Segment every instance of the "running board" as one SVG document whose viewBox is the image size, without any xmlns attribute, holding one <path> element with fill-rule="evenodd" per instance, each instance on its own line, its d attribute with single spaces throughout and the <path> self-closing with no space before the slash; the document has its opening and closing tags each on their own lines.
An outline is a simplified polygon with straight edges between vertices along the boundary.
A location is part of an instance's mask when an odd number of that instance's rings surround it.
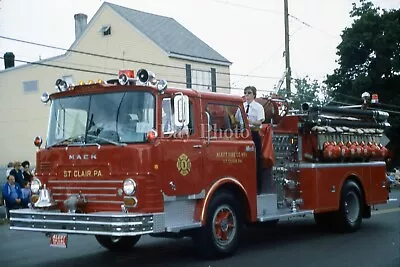
<svg viewBox="0 0 400 267">
<path fill-rule="evenodd" d="M 257 196 L 257 218 L 259 222 L 263 222 L 272 220 L 281 219 L 300 216 L 304 216 L 309 214 L 313 214 L 313 210 L 300 210 L 292 211 L 290 208 L 278 209 L 277 204 L 277 194 L 261 194 Z"/>
<path fill-rule="evenodd" d="M 264 216 L 257 217 L 257 218 L 259 222 L 264 222 L 277 219 L 284 219 L 294 217 L 303 217 L 314 213 L 313 210 L 302 210 L 293 212 L 288 210 L 277 210 L 279 211 L 275 214 L 272 214 Z"/>
</svg>

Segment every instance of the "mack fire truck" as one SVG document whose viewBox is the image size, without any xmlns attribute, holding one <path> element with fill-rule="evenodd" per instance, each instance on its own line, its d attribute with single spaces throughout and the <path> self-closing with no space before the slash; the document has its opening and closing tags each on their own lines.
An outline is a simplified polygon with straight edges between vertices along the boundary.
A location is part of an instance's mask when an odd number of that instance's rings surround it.
<svg viewBox="0 0 400 267">
<path fill-rule="evenodd" d="M 264 106 L 266 119 L 261 128 L 262 146 L 261 156 L 262 166 L 261 192 L 257 193 L 256 153 L 243 103 L 242 96 L 169 87 L 167 80 L 159 80 L 150 70 L 122 70 L 112 80 L 81 82 L 75 86 L 60 79 L 56 81 L 57 92 L 42 94 L 42 102 L 50 104 L 48 131 L 45 144 L 39 135 L 33 142 L 37 147 L 35 175 L 31 183 L 32 198 L 29 208 L 12 210 L 10 214 L 10 229 L 46 233 L 51 246 L 67 247 L 69 235 L 93 235 L 103 247 L 113 251 L 132 249 L 143 234 L 158 237 L 192 237 L 198 252 L 209 258 L 229 256 L 237 252 L 245 225 L 267 222 L 273 223 L 290 218 L 314 216 L 316 223 L 341 232 L 352 232 L 359 229 L 363 218 L 370 218 L 373 205 L 387 203 L 389 194 L 389 186 L 386 176 L 386 161 L 390 154 L 380 140 L 388 126 L 388 113 L 366 107 L 354 108 L 303 105 L 301 111 L 291 112 L 287 99 L 275 97 L 262 97 L 255 99 Z"/>
</svg>

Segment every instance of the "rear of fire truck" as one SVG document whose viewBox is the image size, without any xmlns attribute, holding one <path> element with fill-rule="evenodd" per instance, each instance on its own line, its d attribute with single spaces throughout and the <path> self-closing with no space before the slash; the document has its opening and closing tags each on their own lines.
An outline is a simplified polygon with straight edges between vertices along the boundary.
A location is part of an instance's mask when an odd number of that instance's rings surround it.
<svg viewBox="0 0 400 267">
<path fill-rule="evenodd" d="M 317 182 L 315 191 L 320 195 L 312 205 L 314 205 L 314 216 L 317 223 L 324 225 L 332 226 L 341 231 L 355 231 L 361 227 L 362 218 L 370 218 L 373 205 L 388 203 L 390 187 L 386 174 L 386 164 L 390 157 L 390 153 L 386 146 L 388 139 L 384 134 L 390 126 L 388 120 L 389 114 L 371 106 L 369 93 L 363 94 L 364 104 L 354 107 L 328 107 L 303 105 L 303 110 L 308 113 L 303 119 L 303 132 L 308 134 L 304 136 L 303 142 L 304 146 L 303 154 L 305 162 L 302 168 L 303 176 L 302 183 L 307 184 L 305 177 L 315 173 Z"/>
<path fill-rule="evenodd" d="M 31 183 L 32 199 L 30 208 L 10 211 L 10 229 L 46 233 L 50 238 L 51 246 L 67 247 L 69 234 L 79 234 L 94 235 L 101 245 L 111 250 L 127 249 L 133 246 L 143 234 L 155 233 L 164 231 L 163 201 L 158 182 L 154 173 L 157 168 L 152 162 L 158 162 L 160 153 L 152 142 L 156 136 L 156 94 L 166 88 L 167 82 L 156 80 L 153 74 L 145 70 L 140 70 L 136 73 L 129 71 L 120 72 L 119 79 L 85 83 L 73 86 L 59 79 L 56 83 L 59 92 L 50 95 L 46 93 L 42 95 L 42 102 L 51 103 L 47 138 L 45 148 L 40 148 L 43 138 L 37 137 L 34 144 L 38 146 L 36 162 L 36 174 Z"/>
<path fill-rule="evenodd" d="M 388 203 L 390 187 L 386 175 L 386 164 L 391 155 L 386 147 L 388 140 L 384 133 L 391 126 L 388 122 L 389 114 L 372 107 L 370 103 L 370 94 L 363 94 L 364 104 L 350 107 L 314 106 L 304 102 L 301 110 L 290 114 L 288 102 L 282 98 L 259 99 L 258 101 L 264 106 L 268 123 L 263 126 L 267 133 L 273 133 L 264 137 L 263 148 L 264 160 L 268 159 L 269 151 L 273 150 L 274 155 L 273 176 L 273 190 L 277 195 L 278 212 L 290 208 L 284 215 L 293 214 L 298 211 L 311 211 L 317 223 L 342 232 L 351 232 L 360 229 L 362 218 L 371 218 L 371 210 L 374 205 Z M 272 135 L 273 148 L 269 148 L 267 138 Z"/>
</svg>

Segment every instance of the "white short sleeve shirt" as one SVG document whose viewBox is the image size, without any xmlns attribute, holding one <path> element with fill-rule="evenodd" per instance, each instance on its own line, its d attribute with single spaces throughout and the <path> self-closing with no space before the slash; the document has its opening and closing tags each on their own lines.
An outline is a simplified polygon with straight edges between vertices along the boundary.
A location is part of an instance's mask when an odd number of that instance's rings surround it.
<svg viewBox="0 0 400 267">
<path fill-rule="evenodd" d="M 249 109 L 247 115 L 249 120 L 256 121 L 262 120 L 260 121 L 263 122 L 264 122 L 265 118 L 265 114 L 263 106 L 259 103 L 253 100 L 251 103 L 244 102 L 244 107 L 245 111 L 247 110 L 247 106 L 249 105 Z M 261 128 L 261 125 L 257 126 L 250 124 L 250 127 L 256 127 Z"/>
</svg>

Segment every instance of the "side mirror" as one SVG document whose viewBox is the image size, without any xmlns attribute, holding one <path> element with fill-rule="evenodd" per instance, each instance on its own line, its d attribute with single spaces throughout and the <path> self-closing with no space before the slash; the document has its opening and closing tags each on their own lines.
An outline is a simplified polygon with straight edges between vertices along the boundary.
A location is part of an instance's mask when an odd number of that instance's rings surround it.
<svg viewBox="0 0 400 267">
<path fill-rule="evenodd" d="M 176 126 L 181 127 L 187 126 L 189 123 L 189 101 L 188 96 L 182 95 L 184 94 L 179 94 L 174 97 L 174 122 Z"/>
</svg>

